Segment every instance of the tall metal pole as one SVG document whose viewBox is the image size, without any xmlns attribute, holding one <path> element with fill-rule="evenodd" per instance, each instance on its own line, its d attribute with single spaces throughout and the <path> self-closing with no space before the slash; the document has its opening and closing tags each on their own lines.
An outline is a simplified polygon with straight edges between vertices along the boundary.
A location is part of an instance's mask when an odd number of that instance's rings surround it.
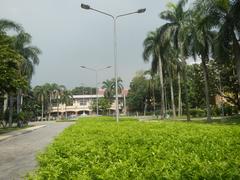
<svg viewBox="0 0 240 180">
<path fill-rule="evenodd" d="M 119 115 L 118 100 L 118 76 L 117 61 L 117 35 L 116 22 L 117 18 L 114 18 L 114 70 L 115 74 L 114 72 L 115 78 L 115 104 L 116 118 L 117 124 L 119 121 Z"/>
<path fill-rule="evenodd" d="M 110 14 L 103 11 L 98 10 L 93 8 L 86 4 L 81 4 L 81 8 L 85 9 L 86 10 L 92 10 L 97 12 L 103 14 L 112 18 L 114 22 L 114 67 L 115 85 L 115 95 L 116 113 L 116 121 L 119 122 L 119 116 L 118 99 L 118 80 L 117 63 L 117 37 L 116 20 L 120 17 L 122 17 L 138 13 L 143 13 L 147 10 L 145 8 L 141 9 L 139 9 L 136 11 L 119 15 L 118 16 L 114 16 Z"/>
<path fill-rule="evenodd" d="M 97 117 L 99 115 L 99 111 L 98 98 L 98 72 L 96 69 L 95 73 L 96 71 L 96 91 L 97 105 Z"/>
<path fill-rule="evenodd" d="M 99 99 L 98 96 L 98 71 L 101 71 L 112 67 L 113 66 L 108 66 L 104 68 L 98 69 L 91 68 L 84 66 L 79 66 L 82 68 L 87 69 L 91 71 L 94 71 L 96 76 L 96 97 L 97 101 L 96 99 L 97 105 L 97 113 L 96 111 L 97 117 L 99 115 L 99 111 L 98 100 Z"/>
</svg>

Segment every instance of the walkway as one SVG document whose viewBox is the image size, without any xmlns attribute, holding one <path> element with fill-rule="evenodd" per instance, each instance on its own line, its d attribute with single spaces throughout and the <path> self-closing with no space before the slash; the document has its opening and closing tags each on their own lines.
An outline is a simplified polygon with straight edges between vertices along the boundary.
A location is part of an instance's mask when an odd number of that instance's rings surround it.
<svg viewBox="0 0 240 180">
<path fill-rule="evenodd" d="M 9 138 L 0 142 L 0 180 L 11 180 L 22 179 L 26 173 L 32 170 L 37 167 L 36 156 L 38 152 L 43 150 L 54 138 L 58 134 L 62 131 L 67 127 L 74 123 L 68 122 L 39 122 L 35 124 L 39 126 L 43 125 L 47 125 L 33 131 L 12 137 Z"/>
</svg>

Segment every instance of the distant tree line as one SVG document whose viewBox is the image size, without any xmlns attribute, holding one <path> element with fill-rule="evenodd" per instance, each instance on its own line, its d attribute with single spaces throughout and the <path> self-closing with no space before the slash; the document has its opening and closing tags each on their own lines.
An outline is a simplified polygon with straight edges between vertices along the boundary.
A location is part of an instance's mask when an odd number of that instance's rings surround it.
<svg viewBox="0 0 240 180">
<path fill-rule="evenodd" d="M 33 88 L 29 88 L 28 94 L 25 98 L 23 105 L 23 109 L 25 113 L 26 112 L 31 115 L 28 119 L 35 120 L 51 120 L 51 115 L 52 107 L 57 107 L 57 119 L 65 118 L 60 112 L 59 108 L 60 104 L 72 105 L 73 101 L 73 95 L 96 95 L 96 88 L 94 87 L 81 86 L 71 89 L 67 89 L 64 85 L 60 85 L 55 83 L 46 83 L 42 85 L 38 85 Z M 107 80 L 102 82 L 101 88 L 105 89 L 104 93 L 104 97 L 99 97 L 99 112 L 102 114 L 109 114 L 109 109 L 114 100 L 115 92 L 115 80 L 113 79 Z M 122 81 L 119 77 L 118 82 L 118 86 L 119 92 L 120 94 L 123 89 Z M 91 107 L 94 112 L 96 112 L 97 106 L 95 99 L 92 103 Z"/>
</svg>

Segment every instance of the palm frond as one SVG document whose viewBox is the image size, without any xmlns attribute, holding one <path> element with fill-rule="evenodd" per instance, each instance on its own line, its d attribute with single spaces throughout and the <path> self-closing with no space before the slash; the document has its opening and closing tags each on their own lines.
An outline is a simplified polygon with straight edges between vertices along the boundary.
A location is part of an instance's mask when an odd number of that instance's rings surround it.
<svg viewBox="0 0 240 180">
<path fill-rule="evenodd" d="M 4 19 L 0 19 L 0 33 L 6 33 L 6 31 L 10 30 L 21 31 L 23 30 L 22 26 L 12 21 Z"/>
</svg>

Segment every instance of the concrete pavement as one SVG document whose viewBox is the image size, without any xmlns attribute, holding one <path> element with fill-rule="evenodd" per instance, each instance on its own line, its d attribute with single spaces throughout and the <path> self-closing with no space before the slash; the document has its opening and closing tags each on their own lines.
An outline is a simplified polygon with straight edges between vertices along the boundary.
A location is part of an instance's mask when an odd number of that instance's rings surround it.
<svg viewBox="0 0 240 180">
<path fill-rule="evenodd" d="M 36 125 L 28 128 L 22 129 L 21 129 L 13 131 L 6 133 L 0 135 L 0 141 L 2 141 L 9 138 L 23 134 L 28 133 L 35 130 L 46 126 L 47 125 Z"/>
<path fill-rule="evenodd" d="M 25 129 L 24 133 L 16 134 L 0 142 L 0 180 L 11 180 L 22 179 L 26 173 L 36 168 L 37 166 L 36 158 L 36 154 L 44 149 L 54 138 L 57 135 L 67 127 L 75 123 L 73 122 L 38 122 L 35 127 L 36 129 L 32 128 L 27 130 Z"/>
</svg>

